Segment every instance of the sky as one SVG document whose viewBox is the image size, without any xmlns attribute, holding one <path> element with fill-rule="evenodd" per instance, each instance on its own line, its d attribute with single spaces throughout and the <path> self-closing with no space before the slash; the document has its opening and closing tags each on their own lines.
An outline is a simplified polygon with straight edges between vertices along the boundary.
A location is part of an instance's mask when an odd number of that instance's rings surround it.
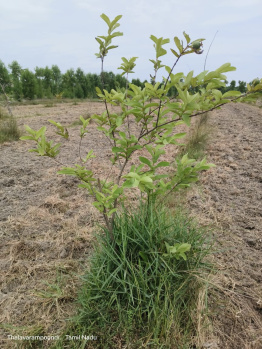
<svg viewBox="0 0 262 349">
<path fill-rule="evenodd" d="M 175 47 L 173 37 L 177 36 L 182 39 L 184 30 L 194 40 L 200 38 L 205 38 L 202 55 L 193 54 L 184 56 L 176 67 L 176 72 L 182 72 L 187 73 L 193 69 L 195 75 L 203 71 L 206 59 L 206 70 L 212 71 L 225 63 L 230 62 L 238 70 L 226 74 L 229 81 L 233 80 L 250 82 L 257 77 L 262 77 L 262 0 L 222 0 L 216 1 L 204 0 L 60 0 L 0 0 L 0 59 L 6 66 L 16 59 L 23 69 L 28 68 L 33 72 L 35 67 L 58 65 L 63 73 L 70 68 L 76 69 L 80 67 L 85 73 L 100 73 L 101 61 L 94 56 L 98 51 L 98 44 L 95 39 L 96 36 L 107 34 L 107 26 L 100 16 L 103 12 L 112 20 L 118 15 L 123 15 L 118 30 L 125 34 L 121 37 L 116 38 L 113 42 L 118 48 L 110 51 L 104 62 L 105 70 L 112 71 L 116 74 L 121 72 L 118 68 L 121 64 L 121 57 L 138 57 L 132 78 L 138 78 L 142 80 L 150 80 L 150 74 L 153 74 L 153 64 L 148 60 L 156 58 L 153 43 L 149 38 L 152 34 L 158 37 L 170 38 L 170 44 L 165 46 L 168 51 L 168 55 L 161 58 L 164 65 L 173 65 L 175 57 L 169 49 Z M 166 72 L 162 68 L 158 77 L 166 76 Z"/>
</svg>

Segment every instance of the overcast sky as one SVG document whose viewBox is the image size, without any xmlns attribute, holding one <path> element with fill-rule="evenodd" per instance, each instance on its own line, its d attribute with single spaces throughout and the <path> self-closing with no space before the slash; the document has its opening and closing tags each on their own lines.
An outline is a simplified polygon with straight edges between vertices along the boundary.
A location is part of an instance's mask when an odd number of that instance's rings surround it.
<svg viewBox="0 0 262 349">
<path fill-rule="evenodd" d="M 17 60 L 22 67 L 32 70 L 37 66 L 43 67 L 57 64 L 64 74 L 67 69 L 81 67 L 85 72 L 100 73 L 100 62 L 94 54 L 98 51 L 98 44 L 95 39 L 96 35 L 106 35 L 107 26 L 99 16 L 104 12 L 111 20 L 117 15 L 123 15 L 118 29 L 124 33 L 123 37 L 116 38 L 114 43 L 120 46 L 116 50 L 112 50 L 105 61 L 105 70 L 120 73 L 117 69 L 121 63 L 121 57 L 130 58 L 134 56 L 139 57 L 135 71 L 132 77 L 149 80 L 154 68 L 148 59 L 154 59 L 153 43 L 149 38 L 151 34 L 157 36 L 171 39 L 169 47 L 174 47 L 173 36 L 183 37 L 183 31 L 189 34 L 191 39 L 206 38 L 203 55 L 189 55 L 182 59 L 177 67 L 177 72 L 187 72 L 193 69 L 196 74 L 203 70 L 206 54 L 214 36 L 217 33 L 207 59 L 206 70 L 212 70 L 227 62 L 237 67 L 237 71 L 228 73 L 228 80 L 243 80 L 248 82 L 257 77 L 262 77 L 262 0 L 221 0 L 217 1 L 203 0 L 105 0 L 0 0 L 0 58 L 6 65 L 10 64 L 13 60 Z M 163 63 L 171 65 L 174 57 L 169 50 L 168 58 L 163 57 Z M 159 75 L 165 75 L 164 69 Z"/>
</svg>

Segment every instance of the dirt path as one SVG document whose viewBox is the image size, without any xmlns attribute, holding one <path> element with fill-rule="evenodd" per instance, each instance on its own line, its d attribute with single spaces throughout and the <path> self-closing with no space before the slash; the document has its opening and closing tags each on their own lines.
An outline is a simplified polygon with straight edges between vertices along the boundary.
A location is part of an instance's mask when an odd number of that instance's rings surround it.
<svg viewBox="0 0 262 349">
<path fill-rule="evenodd" d="M 77 294 L 78 282 L 77 274 L 81 274 L 86 267 L 86 261 L 91 249 L 91 241 L 93 237 L 93 231 L 100 219 L 89 198 L 84 191 L 77 187 L 78 180 L 72 177 L 60 176 L 55 173 L 61 167 L 49 158 L 39 157 L 28 152 L 29 148 L 34 146 L 28 142 L 15 142 L 0 145 L 0 235 L 1 239 L 0 254 L 0 323 L 9 323 L 16 327 L 0 329 L 0 348 L 14 348 L 14 342 L 7 339 L 7 334 L 18 335 L 53 335 L 60 331 L 66 324 L 66 319 L 74 313 L 74 298 Z M 67 125 L 79 119 L 79 116 L 100 112 L 103 108 L 100 103 L 82 103 L 78 105 L 63 104 L 48 109 L 41 105 L 17 107 L 14 112 L 20 126 L 27 124 L 34 129 L 49 125 L 47 133 L 57 142 L 61 142 L 48 122 L 50 118 Z M 73 147 L 62 141 L 64 149 L 62 158 L 65 165 L 73 164 L 78 155 L 78 127 L 69 128 L 72 140 Z M 103 162 L 107 155 L 105 140 L 101 139 L 93 124 L 90 131 L 93 137 L 85 137 L 84 146 L 88 151 L 93 148 L 100 153 Z"/>
<path fill-rule="evenodd" d="M 49 159 L 39 157 L 28 153 L 29 143 L 23 142 L 0 144 L 0 235 L 2 243 L 0 249 L 1 290 L 0 295 L 0 323 L 10 323 L 16 327 L 12 329 L 0 329 L 0 348 L 13 348 L 14 343 L 7 340 L 7 334 L 55 334 L 57 330 L 66 325 L 65 318 L 72 314 L 74 307 L 72 300 L 76 294 L 78 285 L 77 273 L 81 273 L 86 265 L 86 259 L 90 252 L 92 236 L 99 218 L 86 193 L 77 188 L 77 179 L 56 175 L 57 165 Z M 200 187 L 189 195 L 189 204 L 193 212 L 203 224 L 212 224 L 218 252 L 214 256 L 214 260 L 219 269 L 219 274 L 214 281 L 215 286 L 211 293 L 209 302 L 213 313 L 212 318 L 215 338 L 208 348 L 257 349 L 262 348 L 262 261 L 261 206 L 262 160 L 261 156 L 262 110 L 248 105 L 231 104 L 218 111 L 211 113 L 210 122 L 214 130 L 212 139 L 207 150 L 209 162 L 215 163 L 217 167 L 203 174 Z M 69 125 L 81 115 L 97 112 L 103 108 L 99 103 L 82 103 L 76 106 L 64 105 L 46 109 L 42 105 L 18 107 L 13 111 L 21 126 L 25 123 L 36 129 L 48 124 L 47 120 L 51 118 Z M 102 161 L 92 163 L 97 172 L 107 171 L 108 151 L 106 140 L 100 137 L 93 124 L 89 135 L 85 140 L 84 146 L 89 150 L 93 148 L 102 156 Z M 77 128 L 70 129 L 75 147 L 73 151 L 64 141 L 65 149 L 63 159 L 69 164 L 78 154 Z M 62 288 L 53 288 L 53 284 L 58 284 Z M 49 285 L 44 283 L 48 279 Z"/>
<path fill-rule="evenodd" d="M 193 195 L 189 201 L 191 208 L 203 224 L 212 224 L 218 253 L 213 256 L 219 270 L 219 274 L 214 281 L 215 287 L 210 298 L 210 305 L 214 312 L 213 319 L 214 332 L 217 337 L 216 343 L 220 349 L 229 348 L 235 349 L 242 348 L 257 349 L 262 348 L 262 201 L 262 110 L 257 107 L 240 104 L 230 104 L 212 113 L 210 123 L 214 130 L 207 152 L 210 161 L 216 164 L 216 168 L 211 169 L 202 175 L 202 184 L 197 193 Z"/>
</svg>

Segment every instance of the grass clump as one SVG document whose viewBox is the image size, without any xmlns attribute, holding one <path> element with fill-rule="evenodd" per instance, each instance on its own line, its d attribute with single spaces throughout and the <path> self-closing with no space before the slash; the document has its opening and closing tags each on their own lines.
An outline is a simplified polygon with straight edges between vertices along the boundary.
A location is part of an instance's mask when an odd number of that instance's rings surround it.
<svg viewBox="0 0 262 349">
<path fill-rule="evenodd" d="M 56 107 L 57 105 L 52 102 L 48 102 L 46 103 L 45 103 L 44 107 L 49 108 Z"/>
<path fill-rule="evenodd" d="M 188 134 L 186 139 L 186 143 L 181 149 L 179 156 L 181 157 L 186 154 L 188 154 L 189 159 L 190 158 L 196 159 L 203 158 L 205 154 L 205 152 L 206 146 L 210 136 L 210 126 L 208 123 L 208 113 L 204 113 L 202 116 L 197 119 L 195 124 L 191 129 Z"/>
<path fill-rule="evenodd" d="M 199 293 L 203 286 L 203 273 L 209 272 L 209 266 L 204 260 L 210 249 L 206 236 L 200 228 L 196 226 L 189 217 L 181 212 L 172 217 L 164 208 L 157 210 L 141 205 L 136 211 L 130 213 L 125 210 L 115 219 L 113 231 L 115 241 L 111 241 L 109 232 L 106 228 L 97 238 L 97 244 L 91 259 L 89 271 L 83 279 L 83 285 L 79 295 L 79 312 L 67 334 L 76 335 L 89 334 L 97 337 L 97 341 L 88 341 L 88 348 L 141 348 L 146 346 L 152 348 L 186 348 L 194 342 L 192 338 L 196 335 L 196 314 L 199 313 L 198 304 Z M 185 244 L 190 244 L 190 249 L 185 253 L 186 259 L 167 253 L 167 244 L 171 246 Z M 56 344 L 55 348 L 66 347 L 73 342 L 65 340 Z M 85 342 L 74 342 L 74 348 L 85 348 Z"/>
<path fill-rule="evenodd" d="M 3 120 L 9 118 L 9 116 L 0 106 L 0 120 Z"/>
<path fill-rule="evenodd" d="M 3 143 L 7 141 L 16 141 L 20 139 L 21 133 L 18 127 L 17 122 L 15 118 L 11 116 L 7 116 L 9 117 L 5 120 L 4 120 L 0 118 L 0 143 Z"/>
</svg>

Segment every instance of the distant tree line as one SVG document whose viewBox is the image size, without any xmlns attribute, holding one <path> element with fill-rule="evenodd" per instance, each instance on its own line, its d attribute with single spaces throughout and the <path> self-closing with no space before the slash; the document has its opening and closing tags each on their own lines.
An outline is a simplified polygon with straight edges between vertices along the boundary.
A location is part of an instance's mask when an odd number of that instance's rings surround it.
<svg viewBox="0 0 262 349">
<path fill-rule="evenodd" d="M 47 66 L 44 68 L 36 67 L 33 72 L 28 69 L 22 69 L 18 62 L 14 61 L 6 67 L 4 63 L 0 60 L 0 81 L 5 87 L 5 92 L 12 96 L 15 100 L 20 101 L 23 99 L 27 99 L 31 100 L 36 98 L 40 99 L 57 97 L 64 98 L 76 98 L 80 99 L 89 98 L 97 98 L 95 87 L 103 88 L 100 74 L 86 73 L 80 68 L 74 69 L 69 69 L 63 74 L 57 65 L 52 65 L 51 69 Z M 120 74 L 115 74 L 112 72 L 103 72 L 104 87 L 108 90 L 115 89 L 125 89 L 128 80 Z M 227 81 L 225 87 L 220 88 L 221 92 L 224 93 L 230 90 L 235 90 L 243 93 L 247 91 L 246 82 L 242 81 L 238 81 L 238 86 L 234 79 L 229 84 Z M 142 82 L 138 79 L 132 79 L 132 83 L 143 88 L 146 81 Z M 173 86 L 169 91 L 169 96 L 177 96 L 177 90 Z M 197 88 L 191 91 L 192 92 L 197 92 Z"/>
<path fill-rule="evenodd" d="M 237 91 L 241 91 L 239 92 L 243 93 L 247 92 L 247 83 L 243 81 L 238 81 L 238 86 L 235 80 L 233 80 L 229 83 L 228 81 L 225 81 L 226 86 L 217 88 L 219 90 L 223 93 L 234 90 Z M 178 93 L 175 87 L 172 87 L 169 91 L 169 96 L 177 96 L 178 94 Z M 199 92 L 200 88 L 199 86 L 195 88 L 190 87 L 189 92 L 194 93 L 195 93 Z M 182 81 L 180 82 L 183 82 L 183 78 Z M 249 83 L 252 84 L 252 82 Z"/>
<path fill-rule="evenodd" d="M 235 80 L 233 80 L 229 83 L 228 81 L 225 81 L 225 85 L 227 86 L 216 88 L 219 90 L 223 93 L 234 90 L 243 93 L 247 92 L 247 83 L 243 81 L 238 81 L 238 86 Z M 173 86 L 169 89 L 168 94 L 169 97 L 174 97 L 178 96 L 178 92 L 176 88 Z M 192 93 L 196 93 L 200 91 L 201 87 L 200 86 L 193 88 L 194 87 L 189 88 L 189 92 Z M 181 86 L 183 86 L 183 79 L 181 79 Z M 166 83 L 163 81 L 160 86 L 162 86 Z M 152 81 L 151 79 L 151 83 L 155 83 Z M 252 82 L 248 83 L 251 84 L 252 84 Z"/>
<path fill-rule="evenodd" d="M 97 98 L 95 87 L 102 87 L 101 75 L 88 73 L 87 74 L 80 68 L 68 70 L 63 74 L 57 65 L 54 65 L 50 68 L 46 66 L 46 68 L 36 67 L 33 72 L 28 69 L 22 69 L 18 62 L 14 61 L 6 67 L 4 63 L 0 60 L 0 79 L 5 88 L 6 93 L 11 94 L 14 99 L 20 101 L 23 99 L 27 99 L 31 100 L 36 98 L 40 99 L 45 98 L 61 97 L 66 98 L 77 98 L 81 99 L 88 98 Z M 112 72 L 104 72 L 103 75 L 104 87 L 108 90 L 120 88 L 125 88 L 127 83 L 126 78 L 119 74 L 115 74 Z M 138 86 L 144 87 L 144 82 L 142 82 L 138 79 L 133 79 L 132 82 Z"/>
<path fill-rule="evenodd" d="M 248 92 L 247 91 L 247 83 L 243 81 L 238 81 L 238 86 L 235 80 L 232 80 L 229 84 L 226 81 L 227 86 L 226 87 L 222 87 L 221 90 L 222 93 L 226 93 L 225 92 L 234 90 L 239 91 L 242 93 Z M 252 84 L 252 82 L 249 83 Z"/>
</svg>

